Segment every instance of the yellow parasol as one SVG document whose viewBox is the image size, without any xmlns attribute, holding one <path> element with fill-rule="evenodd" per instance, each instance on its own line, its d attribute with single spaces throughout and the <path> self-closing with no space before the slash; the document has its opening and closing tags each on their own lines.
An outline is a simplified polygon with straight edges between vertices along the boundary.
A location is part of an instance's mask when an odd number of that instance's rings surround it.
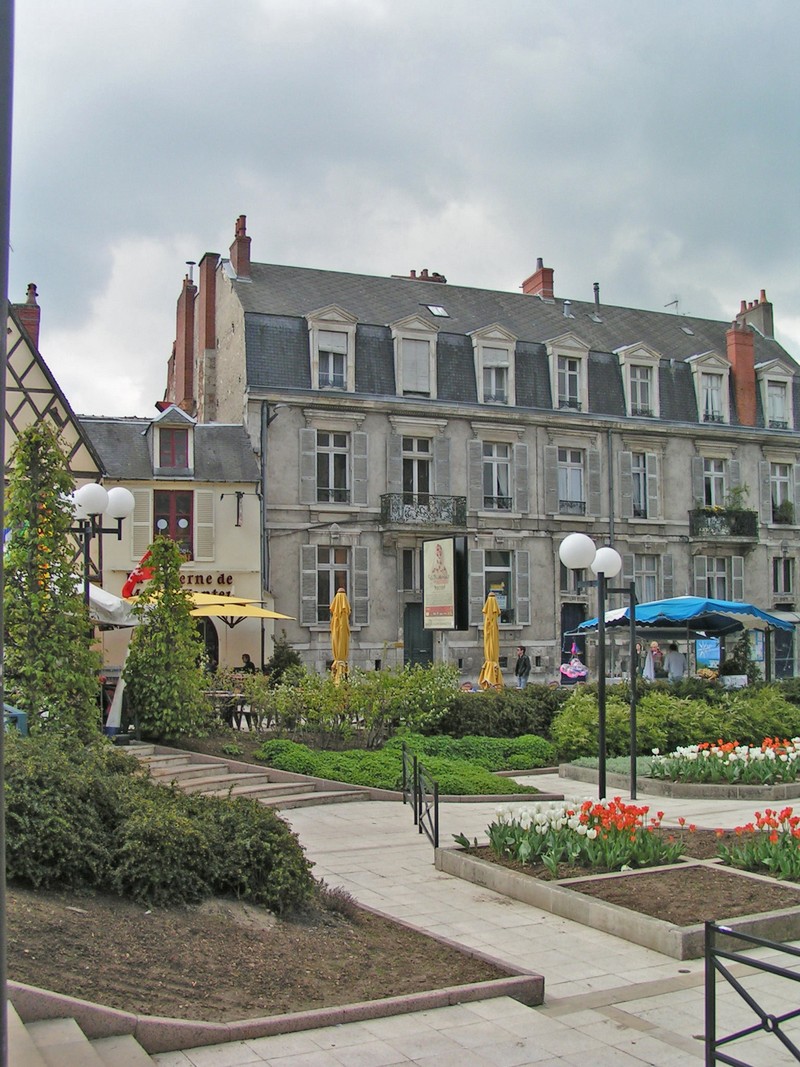
<svg viewBox="0 0 800 1067">
<path fill-rule="evenodd" d="M 333 662 L 331 669 L 334 683 L 338 685 L 347 678 L 350 634 L 349 618 L 351 608 L 345 591 L 342 587 L 337 592 L 330 606 L 330 625 Z"/>
<path fill-rule="evenodd" d="M 503 687 L 504 683 L 499 664 L 499 629 L 498 622 L 500 615 L 500 610 L 494 593 L 490 591 L 482 610 L 484 617 L 484 662 L 477 684 L 484 689 L 496 687 Z"/>
<path fill-rule="evenodd" d="M 232 629 L 246 618 L 252 618 L 288 620 L 295 618 L 259 606 L 253 603 L 247 603 L 237 599 L 220 597 L 215 603 L 205 602 L 190 612 L 193 617 L 218 618 L 227 626 Z"/>
</svg>

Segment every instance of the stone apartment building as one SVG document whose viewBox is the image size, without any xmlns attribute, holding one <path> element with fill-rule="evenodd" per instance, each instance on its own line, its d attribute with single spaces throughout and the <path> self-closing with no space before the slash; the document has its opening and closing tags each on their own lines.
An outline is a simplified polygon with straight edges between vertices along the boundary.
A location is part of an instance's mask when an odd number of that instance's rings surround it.
<svg viewBox="0 0 800 1067">
<path fill-rule="evenodd" d="M 263 535 L 261 565 L 265 596 L 298 621 L 286 625 L 288 637 L 308 666 L 322 671 L 329 660 L 328 608 L 336 588 L 345 585 L 352 604 L 351 661 L 362 667 L 443 660 L 458 663 L 465 676 L 476 676 L 482 661 L 481 607 L 490 588 L 501 602 L 501 656 L 511 664 L 516 645 L 528 645 L 536 678 L 550 680 L 572 641 L 563 635 L 596 611 L 593 592 L 559 564 L 558 546 L 575 529 L 616 548 L 624 559 L 621 581 L 634 580 L 640 601 L 687 593 L 748 600 L 767 610 L 795 612 L 800 464 L 798 366 L 774 336 L 772 307 L 763 291 L 728 322 L 604 305 L 597 284 L 588 302 L 556 296 L 553 270 L 540 261 L 515 294 L 459 286 L 428 270 L 384 278 L 254 262 L 244 216 L 239 217 L 228 258 L 209 252 L 200 260 L 198 282 L 186 276 L 177 304 L 177 338 L 169 364 L 166 397 L 201 423 L 243 423 L 260 461 Z M 435 633 L 422 627 L 421 545 L 428 538 L 453 535 L 468 538 L 470 629 Z M 775 636 L 776 673 L 795 673 L 794 634 Z M 624 669 L 623 652 L 611 649 L 612 662 Z"/>
</svg>

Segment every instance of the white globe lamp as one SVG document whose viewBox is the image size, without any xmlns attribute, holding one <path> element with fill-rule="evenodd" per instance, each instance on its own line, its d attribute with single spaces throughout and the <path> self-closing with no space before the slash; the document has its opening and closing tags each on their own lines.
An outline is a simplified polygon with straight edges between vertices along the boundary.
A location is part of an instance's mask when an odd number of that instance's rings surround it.
<svg viewBox="0 0 800 1067">
<path fill-rule="evenodd" d="M 108 503 L 105 513 L 111 518 L 116 520 L 128 518 L 133 512 L 135 505 L 135 500 L 133 495 L 127 488 L 118 486 L 113 488 L 108 491 Z"/>
<path fill-rule="evenodd" d="M 571 533 L 564 539 L 559 547 L 559 559 L 567 568 L 577 570 L 585 569 L 591 565 L 596 555 L 596 547 L 593 541 L 584 533 Z"/>
<path fill-rule="evenodd" d="M 604 546 L 597 550 L 595 557 L 590 566 L 592 571 L 597 575 L 603 574 L 606 579 L 613 579 L 620 573 L 622 566 L 622 560 L 620 554 L 614 549 L 608 546 Z"/>
<path fill-rule="evenodd" d="M 74 498 L 76 505 L 83 511 L 84 515 L 95 515 L 104 513 L 108 505 L 108 493 L 104 487 L 97 483 L 87 483 L 75 491 Z"/>
</svg>

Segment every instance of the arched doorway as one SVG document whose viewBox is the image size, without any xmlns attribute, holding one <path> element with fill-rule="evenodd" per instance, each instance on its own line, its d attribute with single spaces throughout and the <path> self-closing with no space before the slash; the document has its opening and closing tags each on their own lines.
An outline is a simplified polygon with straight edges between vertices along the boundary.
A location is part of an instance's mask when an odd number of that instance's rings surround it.
<svg viewBox="0 0 800 1067">
<path fill-rule="evenodd" d="M 219 665 L 219 637 L 215 627 L 211 619 L 205 618 L 201 618 L 196 620 L 197 629 L 201 636 L 203 643 L 205 654 L 205 660 L 211 671 L 215 671 Z"/>
</svg>

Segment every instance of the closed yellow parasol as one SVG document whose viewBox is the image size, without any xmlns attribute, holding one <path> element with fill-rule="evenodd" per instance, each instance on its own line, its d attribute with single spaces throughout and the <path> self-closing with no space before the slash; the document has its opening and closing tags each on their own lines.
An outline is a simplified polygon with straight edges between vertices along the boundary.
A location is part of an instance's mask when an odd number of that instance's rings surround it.
<svg viewBox="0 0 800 1067">
<path fill-rule="evenodd" d="M 347 678 L 350 632 L 349 622 L 350 606 L 345 590 L 339 588 L 330 606 L 330 619 L 331 641 L 333 660 L 331 670 L 334 683 L 338 685 Z"/>
<path fill-rule="evenodd" d="M 478 681 L 479 686 L 484 689 L 499 687 L 503 687 L 504 683 L 499 664 L 499 629 L 498 622 L 500 615 L 500 610 L 494 593 L 490 592 L 482 609 L 484 617 L 484 663 Z"/>
</svg>

